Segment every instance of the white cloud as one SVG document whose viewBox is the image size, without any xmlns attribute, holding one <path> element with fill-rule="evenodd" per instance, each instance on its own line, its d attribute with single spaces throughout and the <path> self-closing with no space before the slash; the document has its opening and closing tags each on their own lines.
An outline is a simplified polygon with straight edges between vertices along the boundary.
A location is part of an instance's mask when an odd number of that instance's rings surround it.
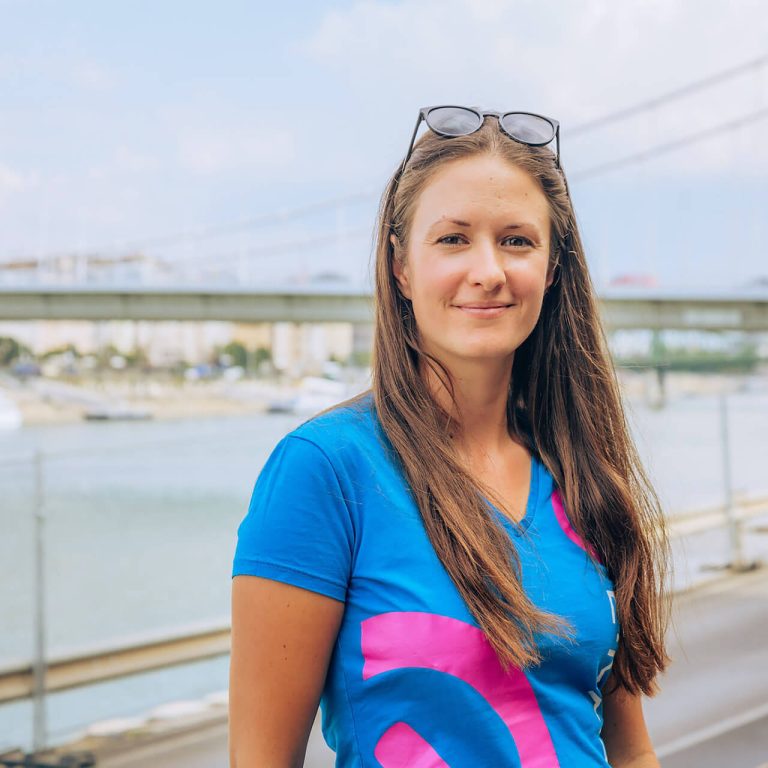
<svg viewBox="0 0 768 768">
<path fill-rule="evenodd" d="M 118 146 L 115 152 L 114 163 L 115 170 L 119 172 L 136 173 L 145 173 L 155 171 L 160 167 L 160 162 L 156 157 L 150 154 L 136 150 L 123 144 Z"/>
<path fill-rule="evenodd" d="M 18 193 L 27 188 L 35 186 L 38 180 L 36 174 L 25 174 L 14 170 L 6 165 L 0 164 L 0 204 L 2 204 L 13 195 Z"/>
<path fill-rule="evenodd" d="M 5 190 L 10 191 L 21 188 L 24 184 L 24 180 L 22 176 L 8 167 L 0 164 L 0 190 Z"/>
<path fill-rule="evenodd" d="M 233 122 L 220 128 L 204 127 L 189 129 L 179 139 L 178 160 L 182 169 L 201 174 L 212 174 L 246 168 L 270 170 L 293 164 L 296 152 L 296 142 L 293 133 L 285 125 L 270 127 L 264 126 L 254 127 Z"/>
<path fill-rule="evenodd" d="M 314 31 L 293 50 L 341 81 L 360 110 L 380 121 L 381 109 L 387 109 L 396 125 L 408 125 L 403 115 L 426 103 L 460 103 L 527 109 L 560 118 L 563 150 L 572 168 L 583 168 L 645 149 L 751 113 L 768 105 L 768 66 L 701 93 L 573 140 L 567 135 L 570 127 L 625 106 L 629 106 L 763 55 L 768 34 L 768 7 L 759 0 L 621 0 L 563 0 L 558 3 L 542 3 L 535 0 L 412 0 L 397 3 L 363 0 L 328 11 Z M 743 128 L 743 138 L 734 140 L 737 132 L 721 135 L 652 161 L 653 172 L 766 172 L 768 154 L 762 140 L 768 119 Z"/>
<path fill-rule="evenodd" d="M 101 93 L 112 90 L 115 86 L 115 78 L 113 73 L 107 68 L 94 60 L 88 59 L 77 59 L 68 66 L 68 78 L 72 84 L 85 90 Z"/>
<path fill-rule="evenodd" d="M 71 87 L 96 93 L 102 93 L 115 89 L 116 79 L 114 72 L 99 61 L 78 53 L 56 50 L 43 53 L 37 51 L 21 53 L 0 52 L 0 82 L 17 80 L 21 78 L 29 78 L 38 82 L 61 83 Z"/>
<path fill-rule="evenodd" d="M 148 176 L 161 169 L 161 162 L 155 155 L 138 150 L 125 144 L 119 144 L 113 151 L 112 156 L 107 162 L 90 167 L 87 172 L 88 179 L 92 181 L 99 181 L 113 177 L 122 178 L 129 176 Z"/>
</svg>

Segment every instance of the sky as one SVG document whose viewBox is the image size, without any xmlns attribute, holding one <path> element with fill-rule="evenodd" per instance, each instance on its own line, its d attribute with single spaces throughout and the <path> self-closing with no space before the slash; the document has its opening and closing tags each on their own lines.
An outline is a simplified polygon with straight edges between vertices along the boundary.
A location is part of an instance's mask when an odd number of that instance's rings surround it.
<svg viewBox="0 0 768 768">
<path fill-rule="evenodd" d="M 254 0 L 131 2 L 0 0 L 0 262 L 86 253 L 114 256 L 140 252 L 171 266 L 145 274 L 145 280 L 225 280 L 249 283 L 337 272 L 356 282 L 368 280 L 376 209 L 383 187 L 405 152 L 419 107 L 440 104 L 478 104 L 492 109 L 530 111 L 554 117 L 561 122 L 561 153 L 594 282 L 601 289 L 623 275 L 651 275 L 661 288 L 741 289 L 768 277 L 768 147 L 768 6 L 761 0 L 435 0 L 262 3 Z M 763 62 L 713 84 L 587 131 L 586 124 L 755 61 Z M 725 124 L 733 126 L 703 139 L 598 173 L 595 168 Z"/>
</svg>

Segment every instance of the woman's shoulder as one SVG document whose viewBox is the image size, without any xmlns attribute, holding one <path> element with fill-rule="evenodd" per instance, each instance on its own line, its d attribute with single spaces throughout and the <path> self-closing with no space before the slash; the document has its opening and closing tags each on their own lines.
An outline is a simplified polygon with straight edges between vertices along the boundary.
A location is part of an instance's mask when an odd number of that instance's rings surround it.
<svg viewBox="0 0 768 768">
<path fill-rule="evenodd" d="M 325 453 L 329 458 L 342 456 L 351 450 L 359 450 L 370 439 L 376 439 L 375 434 L 377 426 L 371 390 L 367 390 L 314 415 L 300 424 L 287 434 L 285 438 L 300 438 L 313 443 Z"/>
</svg>

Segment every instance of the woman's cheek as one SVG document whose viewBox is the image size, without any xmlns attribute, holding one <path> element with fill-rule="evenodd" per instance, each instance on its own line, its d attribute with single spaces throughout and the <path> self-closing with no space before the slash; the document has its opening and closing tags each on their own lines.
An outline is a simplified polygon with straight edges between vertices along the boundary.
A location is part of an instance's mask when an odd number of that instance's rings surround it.
<svg viewBox="0 0 768 768">
<path fill-rule="evenodd" d="M 508 290 L 509 294 L 514 297 L 515 301 L 528 303 L 532 301 L 535 302 L 541 293 L 543 295 L 545 283 L 545 276 L 534 264 L 527 264 L 525 265 L 519 265 L 519 269 L 512 269 L 506 272 Z"/>
</svg>

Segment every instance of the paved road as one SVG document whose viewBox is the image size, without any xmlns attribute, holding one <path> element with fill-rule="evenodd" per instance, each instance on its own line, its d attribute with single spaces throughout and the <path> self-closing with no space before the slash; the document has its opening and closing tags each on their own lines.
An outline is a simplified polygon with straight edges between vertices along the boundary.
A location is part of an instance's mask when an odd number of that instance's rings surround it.
<svg viewBox="0 0 768 768">
<path fill-rule="evenodd" d="M 97 768 L 228 768 L 227 722 L 219 722 L 197 729 L 192 732 L 166 738 L 145 746 L 125 751 L 108 758 L 100 759 Z M 326 745 L 320 731 L 320 719 L 318 714 L 311 734 L 305 761 L 305 768 L 334 768 L 334 754 Z"/>
<path fill-rule="evenodd" d="M 713 750 L 700 750 L 695 742 L 714 744 L 727 743 L 726 732 L 738 729 L 744 733 L 760 736 L 759 730 L 742 720 L 751 718 L 764 721 L 768 713 L 768 573 L 764 569 L 726 578 L 688 595 L 678 596 L 673 614 L 673 625 L 668 638 L 669 650 L 674 662 L 660 681 L 662 692 L 644 703 L 644 710 L 653 741 L 665 767 L 690 765 L 699 768 L 752 768 L 768 761 L 768 729 L 761 734 L 762 744 L 755 747 L 759 759 L 755 762 L 746 749 L 742 756 L 740 748 L 729 754 L 728 760 L 719 759 Z M 693 757 L 699 755 L 712 755 L 711 759 Z"/>
<path fill-rule="evenodd" d="M 676 599 L 668 647 L 674 661 L 667 674 L 661 678 L 662 692 L 657 696 L 644 702 L 646 719 L 663 768 L 757 768 L 768 763 L 768 572 L 764 570 L 728 577 Z M 226 723 L 219 723 L 100 761 L 100 768 L 225 768 L 228 764 Z M 322 740 L 317 717 L 309 744 L 305 768 L 333 768 L 333 756 Z"/>
<path fill-rule="evenodd" d="M 663 768 L 721 768 L 725 767 L 730 768 L 768 768 L 768 716 L 751 722 L 747 725 L 730 730 L 682 750 L 672 755 L 660 758 Z"/>
</svg>

